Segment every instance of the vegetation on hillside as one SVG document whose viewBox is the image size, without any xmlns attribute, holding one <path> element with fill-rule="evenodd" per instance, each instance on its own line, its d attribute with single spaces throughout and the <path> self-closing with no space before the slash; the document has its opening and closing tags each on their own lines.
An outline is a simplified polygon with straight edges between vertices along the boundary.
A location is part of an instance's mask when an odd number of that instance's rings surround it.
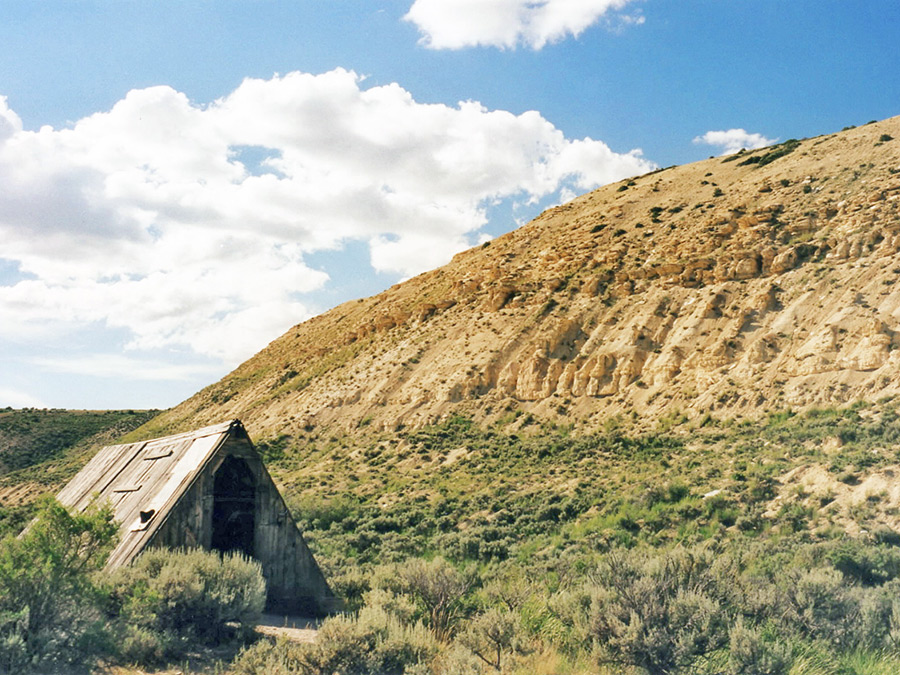
<svg viewBox="0 0 900 675">
<path fill-rule="evenodd" d="M 126 410 L 122 411 L 76 411 L 52 409 L 17 409 L 7 408 L 0 410 L 0 474 L 22 469 L 53 459 L 58 459 L 69 449 L 81 442 L 102 433 L 112 439 L 144 423 L 160 412 L 155 410 L 145 411 Z"/>
<path fill-rule="evenodd" d="M 382 566 L 374 572 L 358 613 L 326 620 L 316 645 L 258 643 L 241 654 L 233 668 L 241 675 L 302 673 L 306 675 L 333 673 L 532 673 L 726 673 L 737 675 L 760 673 L 893 673 L 900 664 L 896 642 L 900 638 L 899 551 L 884 545 L 809 543 L 793 537 L 778 542 L 770 540 L 742 544 L 679 546 L 666 550 L 613 550 L 587 569 L 540 576 L 519 565 L 456 568 L 442 558 Z M 877 568 L 880 579 L 868 583 L 862 580 Z"/>
<path fill-rule="evenodd" d="M 30 499 L 17 499 L 8 504 L 0 495 L 0 536 L 18 533 L 33 516 L 35 511 L 34 498 L 40 494 L 60 487 L 79 470 L 87 460 L 91 450 L 103 445 L 116 442 L 119 437 L 146 422 L 159 412 L 155 410 L 91 411 L 77 411 L 53 409 L 6 409 L 0 409 L 0 490 L 30 484 L 35 486 Z"/>
<path fill-rule="evenodd" d="M 586 436 L 515 413 L 488 429 L 460 416 L 421 430 L 370 436 L 365 444 L 331 435 L 273 439 L 259 444 L 287 490 L 307 538 L 338 592 L 348 599 L 353 615 L 327 621 L 316 647 L 264 643 L 249 649 L 235 665 L 238 673 L 415 672 L 464 673 L 508 672 L 533 673 L 843 673 L 894 672 L 900 663 L 900 536 L 895 530 L 897 510 L 889 495 L 874 491 L 855 503 L 823 489 L 790 484 L 790 471 L 815 465 L 842 487 L 862 486 L 868 476 L 895 470 L 900 422 L 894 400 L 845 408 L 778 412 L 756 421 L 703 419 L 691 424 L 677 412 L 659 421 L 655 431 L 636 433 L 629 419 L 610 419 L 603 432 Z"/>
<path fill-rule="evenodd" d="M 423 429 L 377 432 L 363 424 L 354 436 L 309 429 L 301 436 L 264 439 L 257 443 L 335 590 L 347 600 L 348 613 L 325 620 L 315 645 L 260 640 L 247 646 L 226 671 L 235 674 L 468 673 L 628 673 L 893 674 L 900 664 L 900 510 L 889 480 L 900 467 L 895 446 L 900 434 L 900 402 L 886 399 L 837 409 L 781 410 L 756 420 L 703 418 L 691 421 L 675 410 L 650 429 L 645 421 L 625 416 L 608 419 L 602 430 L 588 435 L 514 411 L 487 427 L 459 415 Z M 194 553 L 169 566 L 154 552 L 136 567 L 102 579 L 89 574 L 60 594 L 67 658 L 153 664 L 177 659 L 195 646 L 229 638 L 224 617 L 239 615 L 246 626 L 259 608 L 244 599 L 264 596 L 253 570 L 221 572 L 215 556 Z M 0 639 L 8 662 L 34 666 L 62 658 L 54 646 L 30 635 L 45 635 L 38 624 L 26 624 L 18 602 L 1 607 Z M 18 570 L 41 568 L 19 561 L 2 583 L 11 588 Z M 0 562 L 21 544 L 9 538 L 0 547 Z M 215 588 L 220 582 L 238 584 L 241 594 Z"/>
<path fill-rule="evenodd" d="M 414 554 L 441 555 L 455 561 L 491 562 L 553 560 L 568 556 L 596 556 L 616 547 L 686 545 L 724 537 L 755 537 L 811 530 L 824 537 L 831 528 L 865 530 L 890 539 L 884 523 L 894 522 L 887 495 L 872 494 L 860 505 L 839 503 L 824 485 L 821 492 L 800 487 L 785 495 L 779 479 L 795 467 L 818 466 L 839 486 L 851 486 L 877 470 L 899 463 L 894 447 L 900 433 L 897 403 L 887 399 L 878 404 L 860 404 L 843 409 L 814 409 L 798 414 L 781 410 L 757 421 L 716 420 L 708 416 L 691 424 L 677 412 L 659 421 L 656 430 L 637 434 L 629 430 L 628 419 L 610 419 L 603 432 L 578 436 L 566 427 L 542 424 L 526 415 L 512 414 L 499 424 L 484 429 L 465 418 L 455 417 L 442 424 L 396 435 L 373 436 L 362 442 L 330 435 L 261 442 L 257 444 L 285 489 L 303 530 L 324 563 L 337 569 L 397 561 Z"/>
</svg>

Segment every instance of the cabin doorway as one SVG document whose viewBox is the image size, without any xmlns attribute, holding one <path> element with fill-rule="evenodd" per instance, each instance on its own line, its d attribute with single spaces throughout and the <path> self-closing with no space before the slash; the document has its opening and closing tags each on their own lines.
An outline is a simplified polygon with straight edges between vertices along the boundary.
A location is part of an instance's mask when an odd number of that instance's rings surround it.
<svg viewBox="0 0 900 675">
<path fill-rule="evenodd" d="M 253 473 L 245 460 L 232 456 L 227 456 L 215 473 L 213 495 L 212 535 L 211 548 L 223 552 L 240 551 L 252 557 L 254 553 L 256 487 Z"/>
</svg>

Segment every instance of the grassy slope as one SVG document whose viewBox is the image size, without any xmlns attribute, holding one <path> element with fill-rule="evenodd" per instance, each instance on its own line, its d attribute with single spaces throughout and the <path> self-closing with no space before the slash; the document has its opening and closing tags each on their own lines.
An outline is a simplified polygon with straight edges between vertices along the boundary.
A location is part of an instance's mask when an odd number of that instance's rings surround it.
<svg viewBox="0 0 900 675">
<path fill-rule="evenodd" d="M 44 493 L 56 491 L 84 465 L 94 450 L 103 445 L 115 442 L 118 438 L 151 419 L 159 411 L 83 411 L 7 408 L 0 411 L 0 535 L 17 531 L 31 517 L 33 500 Z"/>
<path fill-rule="evenodd" d="M 841 409 L 819 409 L 800 414 L 783 411 L 757 421 L 719 421 L 709 417 L 691 424 L 676 413 L 660 421 L 654 433 L 631 434 L 629 419 L 613 418 L 602 433 L 575 437 L 568 428 L 540 423 L 528 416 L 511 414 L 503 423 L 484 429 L 461 417 L 419 431 L 362 437 L 309 436 L 262 441 L 258 443 L 322 563 L 339 576 L 348 570 L 423 554 L 440 554 L 454 560 L 492 564 L 509 558 L 521 564 L 551 566 L 563 558 L 587 565 L 612 548 L 779 536 L 806 530 L 810 537 L 827 538 L 840 531 L 869 532 L 891 540 L 897 512 L 893 497 L 885 492 L 869 494 L 860 502 L 836 499 L 835 486 L 848 489 L 899 464 L 894 445 L 900 433 L 897 402 L 889 400 Z M 791 485 L 789 471 L 803 467 L 819 467 L 827 479 L 817 487 Z"/>
<path fill-rule="evenodd" d="M 312 429 L 301 435 L 256 441 L 335 588 L 356 604 L 377 580 L 380 566 L 422 556 L 440 555 L 477 571 L 480 585 L 507 575 L 534 580 L 529 602 L 542 608 L 538 623 L 521 629 L 537 651 L 518 657 L 519 672 L 593 672 L 593 658 L 576 626 L 552 609 L 578 590 L 611 553 L 635 548 L 651 556 L 676 544 L 709 543 L 720 554 L 743 560 L 749 572 L 784 580 L 783 570 L 838 568 L 849 589 L 870 588 L 898 576 L 897 498 L 886 492 L 873 492 L 857 503 L 846 503 L 826 484 L 820 490 L 793 484 L 792 471 L 813 465 L 846 489 L 862 486 L 873 476 L 895 470 L 900 463 L 893 447 L 900 436 L 900 401 L 888 399 L 837 409 L 775 412 L 758 421 L 704 419 L 691 422 L 677 412 L 656 421 L 656 429 L 647 433 L 647 422 L 626 417 L 609 418 L 602 431 L 588 435 L 514 411 L 487 428 L 460 416 L 424 429 L 391 433 L 375 432 L 364 425 L 350 436 Z M 4 483 L 72 472 L 90 451 L 84 443 L 67 448 L 58 459 L 3 476 Z M 795 665 L 821 646 L 808 640 L 793 643 Z M 893 657 L 874 652 L 846 652 L 874 662 L 886 673 Z M 488 597 L 476 588 L 466 600 L 467 613 L 475 614 Z M 551 620 L 566 624 L 559 637 L 543 635 Z M 845 531 L 862 531 L 857 547 L 848 548 Z M 538 667 L 543 654 L 556 665 Z M 823 647 L 819 659 L 835 657 Z"/>
<path fill-rule="evenodd" d="M 620 673 L 630 657 L 596 648 L 597 602 L 626 598 L 632 580 L 639 608 L 650 620 L 663 610 L 646 570 L 678 568 L 679 543 L 701 559 L 706 555 L 729 570 L 710 587 L 724 594 L 712 615 L 735 629 L 744 620 L 752 629 L 754 649 L 783 650 L 784 669 L 739 671 L 829 675 L 897 672 L 897 652 L 881 648 L 891 623 L 889 608 L 900 582 L 900 494 L 891 489 L 867 489 L 878 476 L 890 478 L 900 467 L 896 444 L 900 431 L 900 401 L 887 399 L 840 408 L 774 412 L 756 421 L 717 420 L 710 416 L 691 422 L 676 411 L 645 432 L 646 420 L 610 418 L 599 433 L 586 435 L 516 412 L 486 429 L 461 416 L 424 429 L 390 434 L 361 431 L 344 437 L 312 429 L 302 436 L 257 442 L 334 588 L 355 607 L 390 609 L 397 600 L 385 592 L 414 558 L 440 556 L 475 576 L 475 587 L 462 599 L 456 634 L 464 634 L 487 609 L 505 611 L 514 597 L 518 639 L 528 646 L 522 654 L 508 656 L 506 673 Z M 723 673 L 730 657 L 727 641 L 687 666 L 666 672 Z M 623 561 L 630 572 L 608 583 L 600 571 Z M 252 666 L 248 655 L 235 672 L 270 672 L 271 662 Z M 668 615 L 664 642 L 671 641 L 679 619 Z M 608 667 L 596 665 L 608 656 L 626 659 Z M 444 658 L 454 659 L 454 645 L 442 647 Z M 815 484 L 798 480 L 802 475 L 817 475 Z"/>
<path fill-rule="evenodd" d="M 830 528 L 873 531 L 894 528 L 896 509 L 890 494 L 872 494 L 860 504 L 841 503 L 826 484 L 820 491 L 791 484 L 784 476 L 797 467 L 818 466 L 839 485 L 861 484 L 868 476 L 900 464 L 892 447 L 900 436 L 899 403 L 887 400 L 840 409 L 816 409 L 798 415 L 783 410 L 756 421 L 738 422 L 707 417 L 690 423 L 676 412 L 658 421 L 654 432 L 639 432 L 631 417 L 609 418 L 603 431 L 587 435 L 513 411 L 494 425 L 482 427 L 461 416 L 422 430 L 380 433 L 361 428 L 354 435 L 315 431 L 256 442 L 321 561 L 338 575 L 349 566 L 372 565 L 424 553 L 487 564 L 507 559 L 523 561 L 567 556 L 592 558 L 611 547 L 666 544 L 811 529 L 826 536 Z M 25 410 L 0 412 L 0 440 L 6 456 L 22 468 L 0 476 L 0 489 L 32 482 L 51 492 L 79 469 L 95 446 L 113 441 L 153 415 L 149 412 L 120 411 L 98 412 Z"/>
<path fill-rule="evenodd" d="M 121 434 L 155 415 L 159 411 L 84 411 L 29 409 L 16 410 L 8 408 L 0 412 L 0 474 L 31 466 L 61 456 L 66 450 L 87 438 L 106 431 Z"/>
</svg>

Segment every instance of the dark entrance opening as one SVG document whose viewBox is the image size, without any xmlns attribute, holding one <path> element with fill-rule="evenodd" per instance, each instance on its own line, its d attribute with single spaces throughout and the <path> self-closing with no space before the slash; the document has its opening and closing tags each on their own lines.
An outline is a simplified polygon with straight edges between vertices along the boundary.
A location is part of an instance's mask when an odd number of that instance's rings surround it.
<svg viewBox="0 0 900 675">
<path fill-rule="evenodd" d="M 251 557 L 254 553 L 255 509 L 255 484 L 253 474 L 246 462 L 240 458 L 228 456 L 216 472 L 214 480 L 214 492 L 211 548 L 224 552 L 233 551 L 241 551 Z"/>
</svg>

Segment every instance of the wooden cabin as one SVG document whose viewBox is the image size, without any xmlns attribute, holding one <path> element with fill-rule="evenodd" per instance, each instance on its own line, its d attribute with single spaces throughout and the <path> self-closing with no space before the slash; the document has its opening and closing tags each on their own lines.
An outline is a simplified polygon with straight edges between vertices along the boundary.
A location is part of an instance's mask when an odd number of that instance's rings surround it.
<svg viewBox="0 0 900 675">
<path fill-rule="evenodd" d="M 288 613 L 328 613 L 339 605 L 305 542 L 284 501 L 240 421 L 236 420 L 188 433 L 134 443 L 103 447 L 57 496 L 60 502 L 72 509 L 83 510 L 96 501 L 112 503 L 119 526 L 119 542 L 109 558 L 108 567 L 127 565 L 149 547 L 185 548 L 243 552 L 259 561 L 267 582 L 267 610 Z"/>
</svg>

